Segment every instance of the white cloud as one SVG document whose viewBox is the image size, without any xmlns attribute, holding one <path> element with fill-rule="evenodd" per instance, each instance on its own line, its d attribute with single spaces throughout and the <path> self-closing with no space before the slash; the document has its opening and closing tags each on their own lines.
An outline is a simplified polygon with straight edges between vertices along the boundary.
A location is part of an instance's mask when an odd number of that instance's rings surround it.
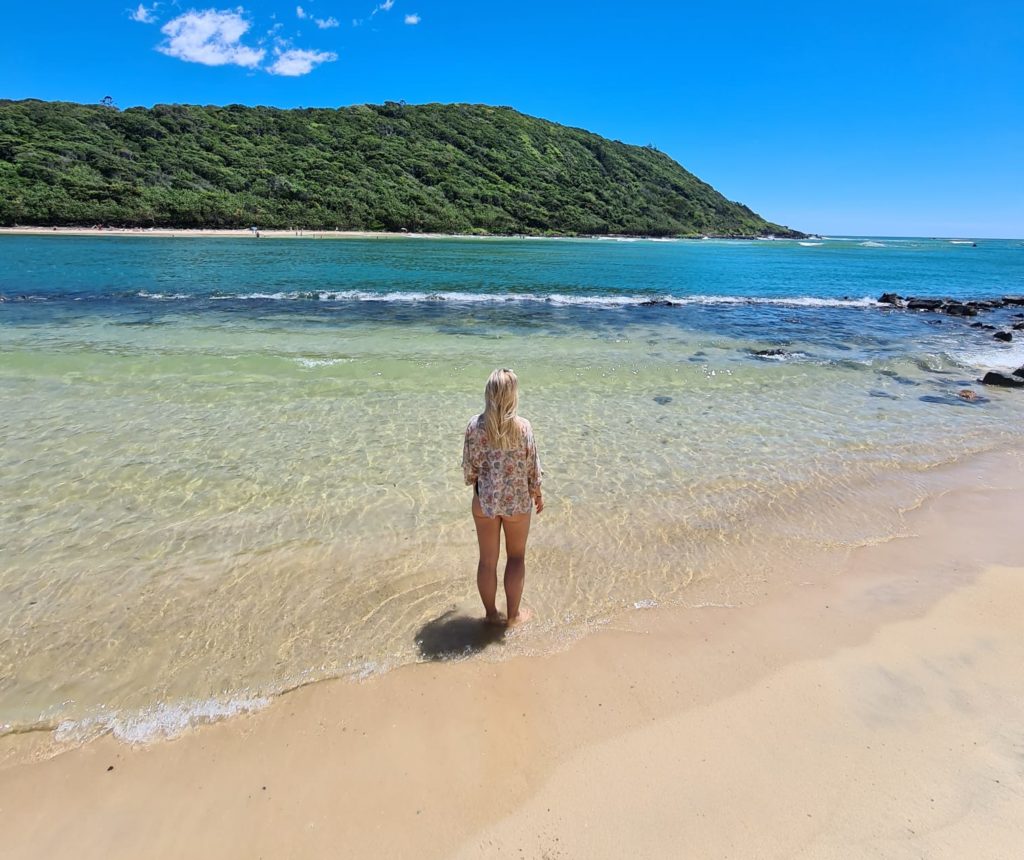
<svg viewBox="0 0 1024 860">
<path fill-rule="evenodd" d="M 201 11 L 191 10 L 167 22 L 160 30 L 168 39 L 156 49 L 169 56 L 209 66 L 236 65 L 247 68 L 257 68 L 266 54 L 263 49 L 254 49 L 244 45 L 240 41 L 251 25 L 243 16 L 245 10 L 240 7 L 236 11 L 209 9 Z"/>
<path fill-rule="evenodd" d="M 421 17 L 417 14 L 414 13 L 405 15 L 404 23 L 408 25 L 416 25 L 421 22 Z"/>
<path fill-rule="evenodd" d="M 302 6 L 296 6 L 296 13 L 297 17 L 301 20 L 307 19 L 309 17 L 309 13 L 304 10 Z"/>
<path fill-rule="evenodd" d="M 329 17 L 325 19 L 314 19 L 314 22 L 319 29 L 327 29 L 339 27 L 340 23 L 335 17 Z"/>
<path fill-rule="evenodd" d="M 138 6 L 135 10 L 129 10 L 129 17 L 134 21 L 146 24 L 150 24 L 156 22 L 155 10 L 159 4 L 155 4 L 147 9 L 142 2 Z"/>
<path fill-rule="evenodd" d="M 390 11 L 394 4 L 395 0 L 384 0 L 378 8 L 383 11 Z"/>
<path fill-rule="evenodd" d="M 276 50 L 277 57 L 274 63 L 267 67 L 268 72 L 275 75 L 296 77 L 307 74 L 320 64 L 337 60 L 337 54 L 330 52 L 321 52 L 313 50 L 292 49 L 282 51 Z"/>
</svg>

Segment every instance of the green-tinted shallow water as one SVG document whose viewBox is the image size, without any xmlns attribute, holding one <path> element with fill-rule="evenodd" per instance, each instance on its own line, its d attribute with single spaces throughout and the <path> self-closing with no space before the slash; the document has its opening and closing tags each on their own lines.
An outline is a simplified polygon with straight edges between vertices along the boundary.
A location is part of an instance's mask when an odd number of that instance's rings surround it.
<svg viewBox="0 0 1024 860">
<path fill-rule="evenodd" d="M 0 239 L 0 366 L 3 448 L 0 458 L 0 723 L 12 731 L 49 727 L 71 740 L 111 728 L 124 739 L 144 739 L 263 703 L 266 697 L 312 679 L 369 673 L 439 655 L 431 637 L 451 607 L 475 613 L 475 541 L 459 464 L 464 424 L 481 407 L 482 383 L 493 366 L 514 366 L 522 381 L 522 412 L 532 420 L 541 446 L 548 508 L 533 524 L 526 598 L 539 620 L 483 654 L 488 658 L 554 648 L 626 608 L 671 602 L 693 605 L 749 602 L 831 548 L 885 539 L 900 530 L 898 508 L 937 490 L 932 466 L 1021 441 L 1024 394 L 974 385 L 981 369 L 1024 363 L 1016 344 L 1000 345 L 964 321 L 882 311 L 867 299 L 878 286 L 907 293 L 983 296 L 1020 291 L 1021 243 L 979 243 L 978 249 L 916 239 L 905 244 L 690 243 L 314 241 Z M 683 302 L 676 307 L 646 307 L 639 302 L 668 294 Z M 782 360 L 758 360 L 750 349 L 785 348 Z M 973 387 L 986 401 L 968 405 L 954 395 Z M 991 319 L 1012 323 L 1010 308 Z"/>
</svg>

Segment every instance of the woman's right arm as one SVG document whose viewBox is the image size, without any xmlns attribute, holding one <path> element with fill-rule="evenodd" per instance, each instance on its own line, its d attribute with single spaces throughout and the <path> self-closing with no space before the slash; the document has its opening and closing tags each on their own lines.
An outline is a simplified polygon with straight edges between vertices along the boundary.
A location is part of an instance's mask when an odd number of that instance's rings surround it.
<svg viewBox="0 0 1024 860">
<path fill-rule="evenodd" d="M 541 486 L 543 473 L 536 443 L 531 426 L 529 424 L 526 435 L 527 447 L 527 472 L 529 493 L 534 502 L 538 514 L 543 510 L 544 504 Z"/>
</svg>

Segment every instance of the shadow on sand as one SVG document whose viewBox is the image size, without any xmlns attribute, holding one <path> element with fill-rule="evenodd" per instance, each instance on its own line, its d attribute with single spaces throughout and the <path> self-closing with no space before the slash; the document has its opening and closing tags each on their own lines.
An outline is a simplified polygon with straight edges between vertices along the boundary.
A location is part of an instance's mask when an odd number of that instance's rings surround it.
<svg viewBox="0 0 1024 860">
<path fill-rule="evenodd" d="M 504 627 L 488 624 L 482 618 L 460 615 L 453 609 L 426 623 L 414 637 L 420 655 L 425 659 L 431 661 L 442 661 L 455 659 L 479 652 L 492 645 L 503 641 L 506 631 Z"/>
</svg>

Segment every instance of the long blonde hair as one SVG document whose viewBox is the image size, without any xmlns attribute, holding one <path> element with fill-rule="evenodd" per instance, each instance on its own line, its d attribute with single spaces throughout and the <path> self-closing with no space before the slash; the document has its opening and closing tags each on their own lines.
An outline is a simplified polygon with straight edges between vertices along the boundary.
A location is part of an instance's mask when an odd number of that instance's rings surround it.
<svg viewBox="0 0 1024 860">
<path fill-rule="evenodd" d="M 517 419 L 518 397 L 518 380 L 516 374 L 510 368 L 495 369 L 489 376 L 485 389 L 484 427 L 489 445 L 494 448 L 509 450 L 519 445 L 523 437 L 523 428 Z"/>
</svg>

